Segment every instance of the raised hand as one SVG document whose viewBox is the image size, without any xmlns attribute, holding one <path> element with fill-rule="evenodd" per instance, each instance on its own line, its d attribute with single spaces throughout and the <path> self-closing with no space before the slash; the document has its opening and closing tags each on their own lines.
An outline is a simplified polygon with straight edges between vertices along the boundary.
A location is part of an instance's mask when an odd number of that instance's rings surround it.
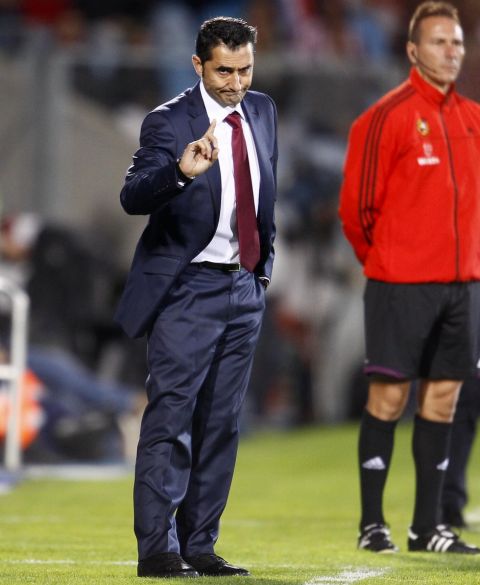
<svg viewBox="0 0 480 585">
<path fill-rule="evenodd" d="M 218 143 L 217 139 L 214 135 L 214 131 L 216 124 L 216 120 L 213 120 L 206 132 L 201 138 L 187 145 L 179 162 L 179 166 L 182 173 L 188 177 L 194 177 L 202 174 L 208 170 L 215 162 L 218 158 Z"/>
</svg>

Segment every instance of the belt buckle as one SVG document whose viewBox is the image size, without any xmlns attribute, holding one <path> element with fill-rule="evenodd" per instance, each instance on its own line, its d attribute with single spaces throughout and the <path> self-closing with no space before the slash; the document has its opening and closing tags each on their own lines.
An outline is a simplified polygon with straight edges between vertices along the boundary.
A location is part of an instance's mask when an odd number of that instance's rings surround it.
<svg viewBox="0 0 480 585">
<path fill-rule="evenodd" d="M 241 269 L 241 264 L 239 263 L 235 263 L 231 265 L 230 265 L 228 269 L 228 272 L 239 272 Z"/>
</svg>

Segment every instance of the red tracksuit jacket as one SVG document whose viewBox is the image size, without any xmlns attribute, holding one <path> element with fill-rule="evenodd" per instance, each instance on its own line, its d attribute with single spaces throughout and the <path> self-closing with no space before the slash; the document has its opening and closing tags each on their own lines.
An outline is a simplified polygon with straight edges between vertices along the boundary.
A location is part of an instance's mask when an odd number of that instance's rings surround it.
<svg viewBox="0 0 480 585">
<path fill-rule="evenodd" d="M 339 209 L 344 230 L 368 278 L 389 282 L 416 283 L 480 280 L 480 105 L 459 95 L 453 88 L 446 96 L 422 79 L 416 69 L 412 69 L 408 80 L 387 94 L 358 118 L 351 128 Z"/>
</svg>

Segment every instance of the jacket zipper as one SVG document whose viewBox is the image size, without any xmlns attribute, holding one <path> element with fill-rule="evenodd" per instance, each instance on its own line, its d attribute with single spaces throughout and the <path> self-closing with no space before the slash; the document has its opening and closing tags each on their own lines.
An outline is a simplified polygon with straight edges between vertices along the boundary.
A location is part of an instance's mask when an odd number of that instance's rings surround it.
<svg viewBox="0 0 480 585">
<path fill-rule="evenodd" d="M 458 217 L 458 183 L 457 183 L 451 146 L 443 113 L 443 105 L 440 109 L 440 116 L 445 135 L 446 141 L 451 175 L 454 188 L 454 227 L 456 246 L 455 266 L 456 280 L 460 281 L 460 247 L 459 240 Z"/>
</svg>

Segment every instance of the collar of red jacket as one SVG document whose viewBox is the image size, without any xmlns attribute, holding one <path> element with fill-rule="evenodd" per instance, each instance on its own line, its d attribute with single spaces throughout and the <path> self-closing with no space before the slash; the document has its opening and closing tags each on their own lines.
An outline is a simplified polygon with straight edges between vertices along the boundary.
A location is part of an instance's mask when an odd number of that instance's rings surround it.
<svg viewBox="0 0 480 585">
<path fill-rule="evenodd" d="M 443 93 L 428 82 L 421 76 L 416 68 L 412 66 L 409 78 L 411 83 L 418 92 L 429 101 L 440 106 L 448 103 L 455 92 L 455 85 L 453 82 L 446 94 Z"/>
</svg>

